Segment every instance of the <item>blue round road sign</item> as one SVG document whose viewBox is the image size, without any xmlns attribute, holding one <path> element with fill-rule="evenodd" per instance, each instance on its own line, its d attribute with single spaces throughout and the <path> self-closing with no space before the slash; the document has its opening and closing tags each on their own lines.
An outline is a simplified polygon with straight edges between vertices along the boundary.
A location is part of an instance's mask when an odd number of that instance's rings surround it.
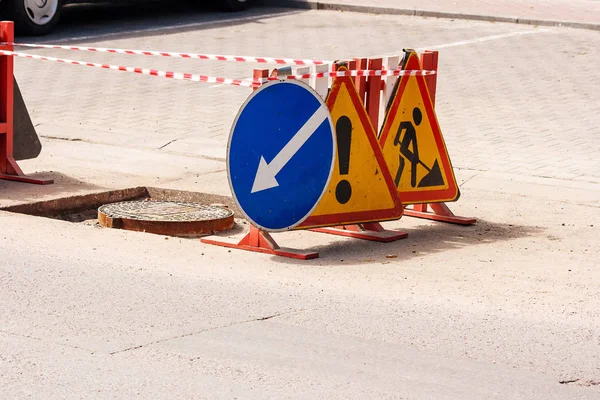
<svg viewBox="0 0 600 400">
<path fill-rule="evenodd" d="M 325 192 L 332 174 L 335 156 L 335 133 L 329 111 L 322 98 L 307 85 L 297 80 L 268 83 L 252 93 L 241 108 L 234 122 L 229 139 L 227 158 L 228 177 L 233 196 L 240 208 L 251 223 L 257 227 L 267 231 L 281 231 L 291 229 L 304 221 L 313 211 Z"/>
</svg>

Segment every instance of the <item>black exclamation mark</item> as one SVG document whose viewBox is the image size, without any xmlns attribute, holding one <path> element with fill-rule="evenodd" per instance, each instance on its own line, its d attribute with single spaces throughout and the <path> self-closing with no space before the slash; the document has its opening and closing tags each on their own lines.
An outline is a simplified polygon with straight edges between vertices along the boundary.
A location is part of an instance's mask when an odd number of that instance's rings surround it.
<svg viewBox="0 0 600 400">
<path fill-rule="evenodd" d="M 338 156 L 340 175 L 348 175 L 349 171 L 352 128 L 351 120 L 346 116 L 342 116 L 337 120 L 336 125 L 337 144 Z M 336 199 L 341 204 L 345 204 L 350 200 L 352 192 L 351 184 L 346 180 L 342 180 L 337 184 L 336 191 Z"/>
</svg>

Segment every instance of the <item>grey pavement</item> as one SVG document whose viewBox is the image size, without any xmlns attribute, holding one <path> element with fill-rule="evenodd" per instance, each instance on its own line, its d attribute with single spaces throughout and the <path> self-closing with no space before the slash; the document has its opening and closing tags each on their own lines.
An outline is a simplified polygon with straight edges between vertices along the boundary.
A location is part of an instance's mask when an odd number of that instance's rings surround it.
<svg viewBox="0 0 600 400">
<path fill-rule="evenodd" d="M 430 17 L 454 18 L 508 22 L 533 25 L 551 25 L 600 30 L 600 3 L 596 0 L 504 0 L 500 1 L 490 0 L 439 0 L 426 2 L 414 0 L 315 0 L 259 0 L 264 4 L 293 7 L 326 9 L 375 13 L 412 15 Z"/>
<path fill-rule="evenodd" d="M 538 28 L 483 22 L 432 20 L 393 16 L 311 11 L 278 14 L 282 9 L 255 10 L 256 20 L 224 27 L 205 26 L 191 32 L 94 41 L 97 46 L 244 55 L 281 56 L 331 59 L 401 54 L 403 48 L 439 49 L 440 55 L 437 113 L 456 168 L 516 173 L 523 175 L 597 182 L 600 177 L 599 143 L 595 140 L 599 132 L 600 104 L 599 97 L 600 77 L 596 71 L 600 56 L 597 45 L 599 32 L 552 28 Z M 89 68 L 17 59 L 15 73 L 39 133 L 51 140 L 65 139 L 151 149 L 174 153 L 224 159 L 226 139 L 232 122 L 249 89 L 176 81 Z M 249 78 L 257 64 L 204 62 L 165 58 L 149 58 L 76 52 L 41 50 L 37 53 L 84 60 L 235 78 Z M 300 21 L 297 29 L 285 29 L 291 21 Z M 397 31 L 398 39 L 390 40 L 390 32 Z"/>
<path fill-rule="evenodd" d="M 598 231 L 600 212 L 600 94 L 598 32 L 590 30 L 328 11 L 259 8 L 235 17 L 199 12 L 197 25 L 191 13 L 138 24 L 115 35 L 108 20 L 104 30 L 74 25 L 54 38 L 94 46 L 249 55 L 335 59 L 399 54 L 403 48 L 440 49 L 440 67 L 436 111 L 461 186 L 462 198 L 450 207 L 458 214 L 480 218 L 474 227 L 460 227 L 407 218 L 384 225 L 409 232 L 408 239 L 392 244 L 375 244 L 305 232 L 274 235 L 282 245 L 319 250 L 319 260 L 301 262 L 208 246 L 193 240 L 103 229 L 93 226 L 0 211 L 0 398 L 192 398 L 555 399 L 600 399 L 600 288 Z M 40 187 L 0 181 L 0 206 L 98 191 L 144 185 L 229 195 L 224 159 L 230 126 L 249 89 L 185 82 L 19 58 L 14 71 L 45 148 L 39 158 L 20 163 L 28 174 L 56 178 L 56 185 Z M 237 78 L 249 78 L 255 65 L 38 50 L 40 54 Z"/>
</svg>

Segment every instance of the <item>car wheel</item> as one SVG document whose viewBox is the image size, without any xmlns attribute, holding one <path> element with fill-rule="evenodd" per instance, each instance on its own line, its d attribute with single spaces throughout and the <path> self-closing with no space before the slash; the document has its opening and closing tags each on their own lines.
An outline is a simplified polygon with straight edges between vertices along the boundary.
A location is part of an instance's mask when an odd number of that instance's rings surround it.
<svg viewBox="0 0 600 400">
<path fill-rule="evenodd" d="M 3 13 L 15 22 L 15 30 L 17 34 L 38 36 L 48 34 L 57 23 L 60 17 L 63 0 L 3 0 L 0 4 L 2 5 Z"/>
<path fill-rule="evenodd" d="M 238 11 L 245 10 L 249 5 L 251 1 L 252 0 L 223 0 L 222 3 L 224 8 L 229 11 Z"/>
</svg>

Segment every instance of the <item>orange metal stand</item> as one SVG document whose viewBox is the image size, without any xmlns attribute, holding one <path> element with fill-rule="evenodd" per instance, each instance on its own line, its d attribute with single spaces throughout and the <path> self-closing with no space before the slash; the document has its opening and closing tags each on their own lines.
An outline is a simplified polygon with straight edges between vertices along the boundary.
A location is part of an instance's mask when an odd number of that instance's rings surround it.
<svg viewBox="0 0 600 400">
<path fill-rule="evenodd" d="M 241 241 L 237 242 L 229 240 L 216 236 L 211 236 L 200 239 L 203 243 L 261 253 L 269 254 L 291 258 L 305 260 L 317 258 L 320 253 L 287 248 L 280 248 L 270 234 L 260 230 L 253 226 L 250 226 L 250 231 Z"/>
<path fill-rule="evenodd" d="M 21 170 L 13 156 L 13 150 L 14 142 L 13 129 L 14 105 L 13 56 L 8 56 L 0 55 L 0 165 L 0 179 L 43 185 L 53 183 L 53 180 L 43 180 L 27 177 Z M 14 51 L 14 25 L 12 21 L 2 21 L 0 24 L 0 42 L 5 43 L 0 46 L 0 50 L 10 51 Z"/>
<path fill-rule="evenodd" d="M 367 223 L 352 225 L 348 225 L 336 227 L 328 227 L 311 229 L 311 231 L 341 236 L 351 237 L 353 238 L 372 241 L 387 243 L 403 239 L 408 237 L 408 233 L 399 231 L 387 230 L 379 223 Z"/>
<path fill-rule="evenodd" d="M 412 208 L 405 208 L 404 215 L 414 217 L 462 225 L 471 225 L 477 222 L 476 218 L 456 216 L 448 207 L 445 203 L 433 203 L 429 204 L 420 204 L 412 205 Z M 427 211 L 430 206 L 432 211 Z"/>
</svg>

